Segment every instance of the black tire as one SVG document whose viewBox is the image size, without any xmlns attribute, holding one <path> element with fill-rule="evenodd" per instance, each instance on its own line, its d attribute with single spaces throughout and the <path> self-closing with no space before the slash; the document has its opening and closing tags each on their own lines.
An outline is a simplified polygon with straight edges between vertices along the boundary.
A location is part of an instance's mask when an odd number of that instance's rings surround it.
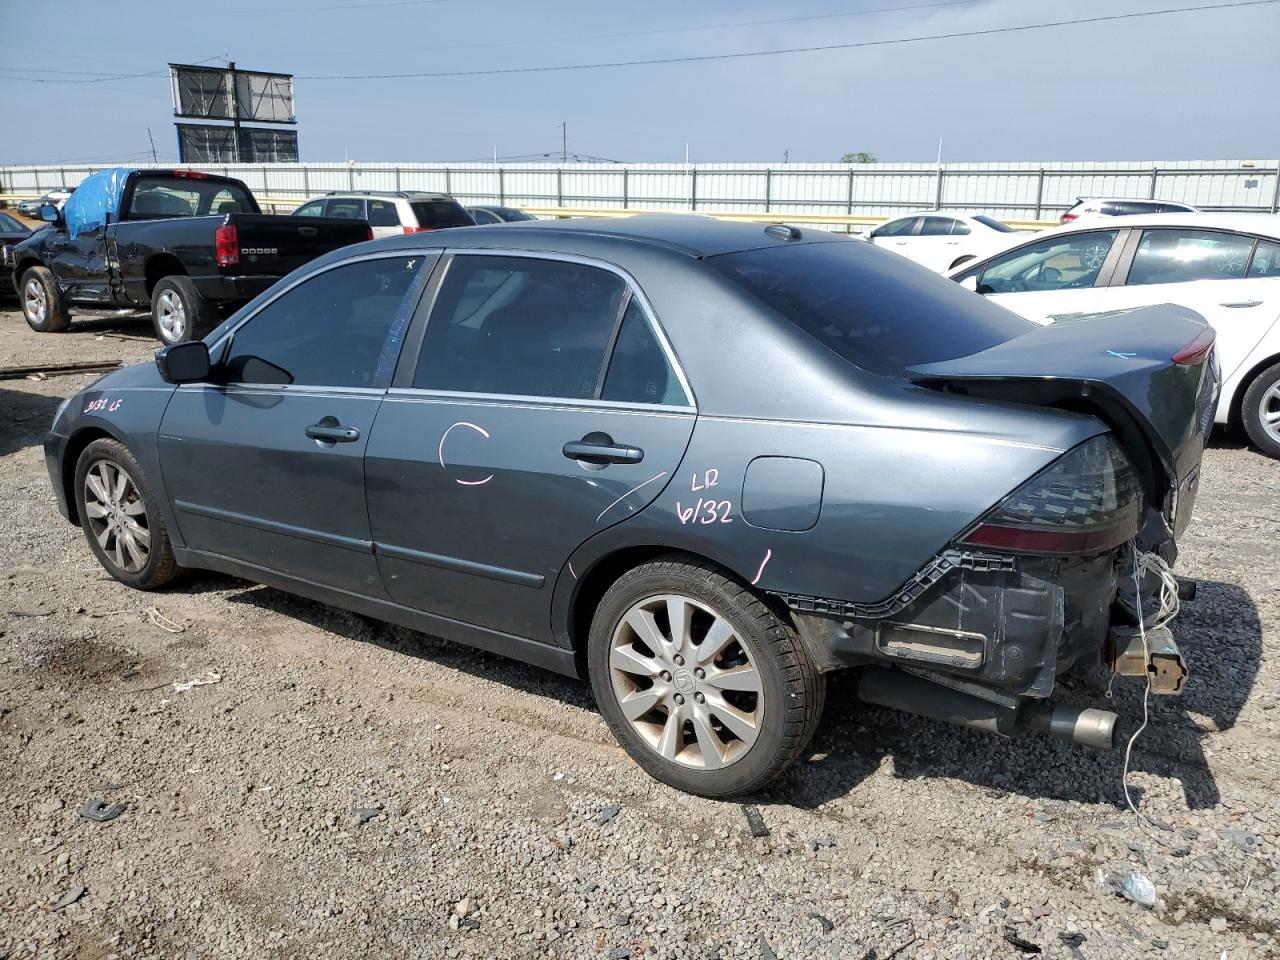
<svg viewBox="0 0 1280 960">
<path fill-rule="evenodd" d="M 153 325 L 157 338 L 167 345 L 201 338 L 221 321 L 216 306 L 200 295 L 191 279 L 183 274 L 161 278 L 152 290 L 152 313 Z"/>
<path fill-rule="evenodd" d="M 50 269 L 42 266 L 33 266 L 24 272 L 20 281 L 18 294 L 24 319 L 35 332 L 65 332 L 70 324 L 70 316 L 60 295 Z"/>
<path fill-rule="evenodd" d="M 90 443 L 81 454 L 76 465 L 73 493 L 78 516 L 91 549 L 101 564 L 114 578 L 131 587 L 142 590 L 154 590 L 171 581 L 179 571 L 156 499 L 137 460 L 125 446 L 116 440 L 103 438 Z M 104 477 L 118 479 L 117 470 L 128 478 L 128 484 L 116 507 L 104 517 L 100 512 L 103 501 L 99 495 L 92 507 L 87 500 L 91 496 L 96 496 L 88 485 L 91 471 L 100 486 Z M 147 530 L 145 562 L 139 563 L 137 555 L 128 549 L 128 539 L 132 536 L 135 544 L 142 543 L 142 538 L 124 532 L 130 521 Z M 142 512 L 138 514 L 131 509 L 140 504 Z M 90 517 L 91 510 L 99 515 Z"/>
<path fill-rule="evenodd" d="M 825 677 L 816 669 L 792 625 L 773 611 L 762 597 L 710 564 L 670 555 L 636 567 L 619 578 L 604 595 L 593 617 L 587 652 L 588 670 L 598 707 L 621 746 L 651 777 L 685 792 L 716 799 L 727 799 L 758 792 L 781 774 L 808 746 L 821 716 L 825 694 Z M 727 700 L 726 691 L 715 691 L 711 671 L 694 678 L 679 656 L 677 672 L 654 673 L 653 687 L 632 692 L 666 691 L 671 697 L 634 723 L 625 716 L 616 683 L 630 684 L 629 674 L 617 682 L 609 661 L 616 630 L 634 651 L 646 648 L 621 625 L 628 612 L 645 603 L 662 604 L 665 595 L 677 595 L 704 609 L 689 619 L 706 621 L 689 632 L 693 636 L 706 628 L 708 611 L 730 624 L 736 638 L 724 647 L 724 656 L 702 661 L 710 669 L 725 664 L 741 668 L 747 659 L 758 677 L 759 694 L 729 692 L 735 699 L 728 705 L 760 710 L 753 743 L 736 737 L 715 715 L 714 697 Z M 662 734 L 651 745 L 651 734 L 661 717 L 663 732 L 671 726 L 671 709 L 687 709 L 701 712 L 702 731 L 716 734 L 716 756 L 733 757 L 716 769 L 706 769 L 701 739 L 692 719 L 675 727 L 675 760 L 661 755 Z M 656 622 L 669 621 L 660 606 Z M 678 689 L 689 695 L 682 701 Z"/>
<path fill-rule="evenodd" d="M 1261 451 L 1274 458 L 1280 458 L 1280 422 L 1273 422 L 1269 430 L 1265 420 L 1266 416 L 1280 414 L 1280 363 L 1276 363 L 1256 376 L 1249 385 L 1241 402 L 1241 420 L 1249 438 Z"/>
</svg>

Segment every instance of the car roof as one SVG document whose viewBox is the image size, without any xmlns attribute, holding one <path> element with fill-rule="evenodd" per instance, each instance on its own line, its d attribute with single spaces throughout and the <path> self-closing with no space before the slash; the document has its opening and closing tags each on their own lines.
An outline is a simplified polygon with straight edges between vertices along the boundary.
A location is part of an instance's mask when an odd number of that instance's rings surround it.
<svg viewBox="0 0 1280 960">
<path fill-rule="evenodd" d="M 331 191 L 316 199 L 340 198 L 385 197 L 411 200 L 420 199 L 447 200 L 455 200 L 452 196 L 446 193 L 425 191 L 382 191 L 370 190 L 368 191 Z"/>
<path fill-rule="evenodd" d="M 519 248 L 522 243 L 535 247 L 555 244 L 561 240 L 586 241 L 597 238 L 659 247 L 700 258 L 766 247 L 816 242 L 849 242 L 847 238 L 818 230 L 754 222 L 729 222 L 707 217 L 672 215 L 603 219 L 581 218 L 508 222 L 501 231 L 477 230 L 464 227 L 446 229 L 427 234 L 433 246 Z M 425 235 L 415 234 L 375 242 L 386 245 L 420 247 Z"/>
<path fill-rule="evenodd" d="M 1228 230 L 1236 232 L 1257 234 L 1280 239 L 1280 214 L 1227 212 L 1166 212 L 1111 217 L 1079 221 L 1044 231 L 1036 236 L 1051 234 L 1080 232 L 1128 226 L 1135 227 L 1174 227 Z"/>
<path fill-rule="evenodd" d="M 1076 198 L 1075 203 L 1136 203 L 1168 205 L 1195 208 L 1191 205 L 1181 201 L 1167 200 L 1155 198 L 1125 197 L 1097 196 L 1084 196 Z"/>
</svg>

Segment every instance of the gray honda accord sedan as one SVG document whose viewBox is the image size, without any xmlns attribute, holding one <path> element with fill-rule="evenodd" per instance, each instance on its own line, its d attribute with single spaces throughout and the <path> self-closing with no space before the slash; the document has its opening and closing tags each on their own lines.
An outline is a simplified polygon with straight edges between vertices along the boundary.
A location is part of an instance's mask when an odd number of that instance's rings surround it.
<svg viewBox="0 0 1280 960">
<path fill-rule="evenodd" d="M 1033 730 L 1104 748 L 1113 740 L 1115 714 L 1053 703 L 1058 678 L 1074 666 L 1102 662 L 1172 693 L 1186 674 L 1166 622 L 1175 541 L 1189 519 L 1218 385 L 1211 331 L 1196 314 L 1168 306 L 1041 328 L 889 252 L 808 229 L 656 216 L 632 220 L 544 222 L 421 233 L 344 248 L 298 269 L 199 341 L 164 348 L 153 363 L 113 372 L 62 406 L 45 446 L 57 502 L 111 576 L 141 590 L 159 589 L 185 568 L 215 569 L 591 681 L 599 707 L 621 745 L 652 777 L 691 793 L 728 798 L 761 789 L 805 750 L 822 712 L 826 673 L 856 666 L 860 698 L 1007 736 Z"/>
</svg>

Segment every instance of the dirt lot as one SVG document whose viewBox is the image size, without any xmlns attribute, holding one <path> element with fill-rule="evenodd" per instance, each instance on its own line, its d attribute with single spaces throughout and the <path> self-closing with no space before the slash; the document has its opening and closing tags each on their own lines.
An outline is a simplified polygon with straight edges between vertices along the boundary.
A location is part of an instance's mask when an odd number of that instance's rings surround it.
<svg viewBox="0 0 1280 960">
<path fill-rule="evenodd" d="M 223 576 L 194 573 L 160 595 L 133 593 L 100 571 L 78 531 L 56 516 L 39 443 L 57 404 L 93 378 L 0 381 L 0 480 L 5 532 L 0 545 L 0 958 L 693 957 L 992 958 L 1038 953 L 1051 957 L 1280 957 L 1276 846 L 1280 843 L 1280 591 L 1280 466 L 1224 437 L 1208 453 L 1196 519 L 1184 541 L 1180 571 L 1200 580 L 1199 599 L 1185 607 L 1177 630 L 1194 675 L 1183 697 L 1154 701 L 1151 727 L 1134 749 L 1132 785 L 1152 825 L 1141 825 L 1122 803 L 1120 754 L 1099 755 L 1038 738 L 1007 742 L 857 704 L 848 678 L 836 677 L 812 754 L 756 803 L 770 836 L 753 838 L 741 806 L 684 797 L 650 781 L 612 743 L 585 685 Z M 9 310 L 0 314 L 0 366 L 110 358 L 144 362 L 155 348 L 147 323 L 93 322 L 64 335 L 35 335 Z M 1161 895 L 1154 911 L 1095 889 L 1098 870 L 1143 870 Z M 1120 681 L 1114 703 L 1131 731 L 1142 713 L 1139 688 Z M 90 799 L 126 805 L 120 817 L 100 824 L 77 813 Z M 1066 699 L 1100 701 L 1103 681 L 1090 675 L 1065 692 Z M 221 681 L 178 693 L 172 684 L 209 671 Z"/>
</svg>

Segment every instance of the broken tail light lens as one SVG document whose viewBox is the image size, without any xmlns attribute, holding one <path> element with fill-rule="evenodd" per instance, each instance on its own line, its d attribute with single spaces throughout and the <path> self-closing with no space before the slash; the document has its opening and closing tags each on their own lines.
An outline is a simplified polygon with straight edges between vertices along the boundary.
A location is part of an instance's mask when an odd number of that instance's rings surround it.
<svg viewBox="0 0 1280 960">
<path fill-rule="evenodd" d="M 1141 486 L 1127 456 L 1111 434 L 1103 434 L 1077 446 L 1007 496 L 960 539 L 966 545 L 1023 553 L 1064 555 L 1092 553 L 1112 549 L 1137 534 L 1142 497 Z"/>
<path fill-rule="evenodd" d="M 219 266 L 231 266 L 239 264 L 238 230 L 234 222 L 219 226 L 215 232 L 215 251 L 216 261 Z"/>
</svg>

